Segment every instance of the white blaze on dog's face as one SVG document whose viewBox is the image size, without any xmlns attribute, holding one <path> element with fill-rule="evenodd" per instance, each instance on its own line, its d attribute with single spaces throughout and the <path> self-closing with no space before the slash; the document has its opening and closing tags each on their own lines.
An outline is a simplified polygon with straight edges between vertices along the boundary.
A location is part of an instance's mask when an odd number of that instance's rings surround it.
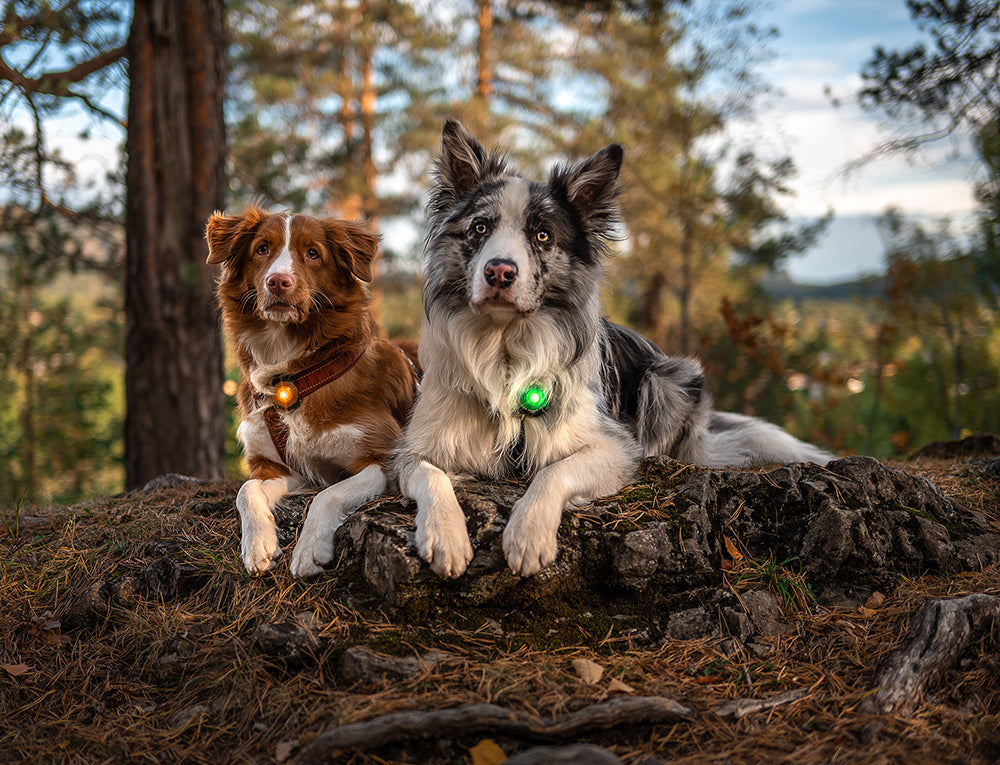
<svg viewBox="0 0 1000 765">
<path fill-rule="evenodd" d="M 209 262 L 223 265 L 218 295 L 224 306 L 232 306 L 231 316 L 240 318 L 239 336 L 248 330 L 255 331 L 265 324 L 300 328 L 304 333 L 314 324 L 328 336 L 336 336 L 336 328 L 330 325 L 367 294 L 362 285 L 372 279 L 371 264 L 377 250 L 379 238 L 358 225 L 334 219 L 319 219 L 304 215 L 272 214 L 252 207 L 240 216 L 229 216 L 217 212 L 208 222 Z"/>
<path fill-rule="evenodd" d="M 471 258 L 467 269 L 470 292 L 470 304 L 476 311 L 502 317 L 518 314 L 529 314 L 537 308 L 539 296 L 534 288 L 536 284 L 535 272 L 537 268 L 528 239 L 531 233 L 525 231 L 524 212 L 530 200 L 528 183 L 521 179 L 513 179 L 504 185 L 494 210 L 485 211 L 492 214 L 474 217 L 471 223 L 470 240 L 478 245 L 478 252 Z"/>
<path fill-rule="evenodd" d="M 596 297 L 600 271 L 600 260 L 616 222 L 617 179 L 623 155 L 619 146 L 611 145 L 576 166 L 554 168 L 546 183 L 529 181 L 516 174 L 500 153 L 487 153 L 480 143 L 459 124 L 451 121 L 445 127 L 435 186 L 428 209 L 431 226 L 427 245 L 426 304 L 430 310 L 487 315 L 501 322 L 530 317 L 541 311 L 575 314 L 570 307 Z"/>
<path fill-rule="evenodd" d="M 296 268 L 296 260 L 292 251 L 292 215 L 277 216 L 284 219 L 283 231 L 277 236 L 274 231 L 260 231 L 252 246 L 254 254 L 261 258 L 271 258 L 269 264 L 261 270 L 257 287 L 258 305 L 261 314 L 267 319 L 273 321 L 292 321 L 299 318 L 301 312 L 289 299 L 294 295 L 295 287 L 302 281 L 301 266 Z M 304 257 L 317 258 L 319 253 L 311 246 Z M 299 263 L 303 261 L 303 254 L 298 252 Z"/>
</svg>

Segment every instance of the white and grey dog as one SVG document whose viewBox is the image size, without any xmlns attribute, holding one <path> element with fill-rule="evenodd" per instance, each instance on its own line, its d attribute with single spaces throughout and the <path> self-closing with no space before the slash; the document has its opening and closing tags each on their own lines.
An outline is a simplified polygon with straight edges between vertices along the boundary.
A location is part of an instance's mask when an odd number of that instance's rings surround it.
<svg viewBox="0 0 1000 765">
<path fill-rule="evenodd" d="M 565 507 L 617 492 L 631 478 L 641 456 L 662 455 L 709 467 L 802 461 L 826 463 L 832 456 L 763 420 L 713 411 L 698 361 L 668 356 L 641 335 L 603 319 L 598 291 L 602 262 L 618 216 L 617 195 L 623 148 L 612 144 L 575 166 L 555 168 L 544 183 L 521 178 L 498 151 L 489 152 L 457 121 L 447 121 L 428 208 L 429 230 L 426 241 L 425 312 L 419 355 L 424 372 L 421 391 L 394 460 L 403 492 L 417 502 L 416 541 L 419 553 L 440 576 L 458 577 L 474 557 L 464 518 L 449 475 L 464 473 L 493 478 L 524 476 L 533 480 L 514 506 L 501 543 L 512 571 L 530 576 L 556 559 L 558 526 Z"/>
</svg>

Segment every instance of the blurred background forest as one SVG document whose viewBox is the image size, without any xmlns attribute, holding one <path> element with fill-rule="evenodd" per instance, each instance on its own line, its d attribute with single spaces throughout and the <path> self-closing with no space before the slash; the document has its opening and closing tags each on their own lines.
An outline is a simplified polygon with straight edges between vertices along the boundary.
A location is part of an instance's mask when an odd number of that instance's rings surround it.
<svg viewBox="0 0 1000 765">
<path fill-rule="evenodd" d="M 1000 429 L 1000 335 L 997 318 L 1000 277 L 1000 3 L 983 0 L 890 0 L 910 12 L 916 43 L 903 51 L 877 48 L 857 64 L 864 86 L 854 97 L 893 129 L 862 164 L 957 133 L 968 136 L 977 158 L 976 213 L 971 224 L 917 219 L 900 209 L 887 209 L 878 222 L 884 249 L 881 273 L 851 284 L 811 288 L 790 282 L 780 268 L 823 236 L 829 218 L 791 219 L 783 207 L 796 167 L 780 146 L 733 125 L 765 124 L 772 87 L 759 73 L 779 30 L 762 23 L 755 0 L 447 0 L 269 0 L 12 1 L 0 5 L 0 376 L 0 507 L 27 502 L 68 502 L 133 487 L 167 470 L 212 477 L 241 471 L 233 434 L 235 366 L 222 355 L 201 231 L 214 206 L 238 210 L 251 199 L 277 208 L 366 220 L 384 236 L 375 292 L 382 326 L 391 337 L 418 337 L 420 320 L 420 204 L 445 117 L 458 116 L 487 144 L 500 143 L 532 173 L 616 141 L 625 145 L 624 237 L 608 270 L 605 294 L 609 315 L 646 333 L 670 353 L 694 353 L 706 363 L 719 407 L 763 416 L 838 452 L 893 457 L 931 440 Z M 87 148 L 72 157 L 51 137 L 70 123 L 82 148 L 97 134 L 121 145 L 111 173 L 86 172 Z"/>
</svg>

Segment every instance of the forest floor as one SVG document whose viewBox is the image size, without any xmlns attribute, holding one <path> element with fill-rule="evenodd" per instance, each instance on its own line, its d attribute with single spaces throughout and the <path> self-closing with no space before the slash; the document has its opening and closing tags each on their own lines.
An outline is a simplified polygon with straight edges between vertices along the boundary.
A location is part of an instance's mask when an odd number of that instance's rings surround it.
<svg viewBox="0 0 1000 765">
<path fill-rule="evenodd" d="M 239 527 L 232 507 L 238 483 L 182 486 L 130 493 L 64 508 L 23 507 L 5 511 L 0 532 L 0 760 L 7 762 L 295 762 L 318 735 L 333 728 L 397 713 L 496 705 L 520 720 L 544 721 L 524 734 L 472 724 L 394 738 L 379 727 L 362 747 L 325 751 L 329 761 L 340 763 L 497 763 L 536 744 L 591 741 L 629 763 L 985 763 L 1000 760 L 1000 635 L 997 626 L 971 643 L 943 676 L 927 687 L 918 706 L 904 715 L 861 712 L 881 661 L 904 643 L 914 612 L 928 599 L 978 593 L 1000 594 L 999 566 L 952 576 L 916 575 L 856 606 L 823 607 L 807 599 L 780 597 L 788 630 L 756 639 L 753 650 L 727 636 L 646 644 L 626 622 L 546 614 L 518 629 L 503 628 L 496 620 L 443 605 L 437 618 L 410 624 L 375 604 L 358 602 L 332 574 L 305 583 L 288 575 L 288 554 L 266 576 L 248 577 L 239 561 Z M 1000 479 L 969 470 L 966 457 L 903 462 L 897 467 L 934 480 L 948 497 L 980 510 L 1000 531 Z M 685 714 L 644 721 L 636 716 L 564 730 L 606 702 L 625 699 L 673 699 Z M 728 585 L 739 591 L 741 578 L 732 576 Z M 781 597 L 781 578 L 770 582 Z"/>
</svg>

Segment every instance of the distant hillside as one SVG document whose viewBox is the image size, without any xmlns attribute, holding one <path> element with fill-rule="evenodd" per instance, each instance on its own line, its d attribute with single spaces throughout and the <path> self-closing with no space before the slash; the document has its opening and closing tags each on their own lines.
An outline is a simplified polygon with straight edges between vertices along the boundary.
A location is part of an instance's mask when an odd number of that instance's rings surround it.
<svg viewBox="0 0 1000 765">
<path fill-rule="evenodd" d="M 784 271 L 776 271 L 761 279 L 761 285 L 764 290 L 775 297 L 791 299 L 795 301 L 816 300 L 836 301 L 871 298 L 880 296 L 884 279 L 880 276 L 864 277 L 853 281 L 826 285 L 805 284 L 797 283 Z"/>
</svg>

